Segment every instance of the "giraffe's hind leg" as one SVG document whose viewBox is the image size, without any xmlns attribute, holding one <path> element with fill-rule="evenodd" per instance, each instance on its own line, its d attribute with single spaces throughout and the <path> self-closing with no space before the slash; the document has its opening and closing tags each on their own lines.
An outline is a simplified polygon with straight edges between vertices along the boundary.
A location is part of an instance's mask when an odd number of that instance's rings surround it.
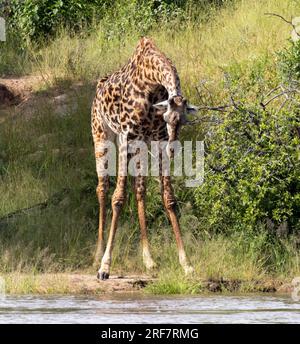
<svg viewBox="0 0 300 344">
<path fill-rule="evenodd" d="M 150 253 L 149 242 L 147 236 L 147 231 L 145 211 L 145 205 L 146 183 L 146 176 L 138 176 L 134 178 L 134 188 L 137 204 L 139 223 L 141 234 L 141 239 L 144 265 L 146 266 L 147 270 L 155 269 L 156 265 L 152 258 Z"/>
</svg>

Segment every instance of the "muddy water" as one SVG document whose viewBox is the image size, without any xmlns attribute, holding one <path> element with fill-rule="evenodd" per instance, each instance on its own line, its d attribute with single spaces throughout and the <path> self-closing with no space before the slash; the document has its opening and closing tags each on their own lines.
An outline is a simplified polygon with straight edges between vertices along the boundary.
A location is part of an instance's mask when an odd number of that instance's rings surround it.
<svg viewBox="0 0 300 344">
<path fill-rule="evenodd" d="M 0 300 L 0 323 L 130 323 L 300 323 L 300 302 L 295 302 L 288 296 L 284 297 L 259 295 L 243 296 L 179 296 L 163 297 L 138 295 L 134 294 L 114 295 L 96 298 L 67 296 L 58 297 L 22 296 L 15 297 L 9 296 Z"/>
</svg>

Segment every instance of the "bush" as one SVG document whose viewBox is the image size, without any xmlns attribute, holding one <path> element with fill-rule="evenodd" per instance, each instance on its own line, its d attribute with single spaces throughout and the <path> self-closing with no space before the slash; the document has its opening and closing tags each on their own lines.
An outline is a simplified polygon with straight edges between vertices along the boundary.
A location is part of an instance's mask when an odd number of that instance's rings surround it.
<svg viewBox="0 0 300 344">
<path fill-rule="evenodd" d="M 89 0 L 7 0 L 0 7 L 0 15 L 6 18 L 11 29 L 24 40 L 37 41 L 44 40 L 56 35 L 59 30 L 63 27 L 68 29 L 70 33 L 86 33 L 88 28 L 95 28 L 95 24 L 100 23 L 105 26 L 108 38 L 121 35 L 133 29 L 141 34 L 145 34 L 155 26 L 158 21 L 166 22 L 171 22 L 180 19 L 182 25 L 190 18 L 194 19 L 211 7 L 218 7 L 232 0 L 204 0 L 200 2 L 193 0 L 179 0 L 175 1 L 165 0 Z"/>
<path fill-rule="evenodd" d="M 56 33 L 57 30 L 62 26 L 67 27 L 72 31 L 77 32 L 83 27 L 91 23 L 95 15 L 96 16 L 100 16 L 109 2 L 110 1 L 94 0 L 87 1 L 63 0 L 44 0 L 40 1 L 34 0 L 13 0 L 8 2 L 2 9 L 2 12 L 6 17 L 11 28 L 25 40 L 29 39 L 33 40 L 42 38 L 46 38 Z"/>
<path fill-rule="evenodd" d="M 56 34 L 61 27 L 69 28 L 70 33 L 82 32 L 82 29 L 90 27 L 92 23 L 97 22 L 106 17 L 106 22 L 113 28 L 120 27 L 120 33 L 129 27 L 138 27 L 143 31 L 148 30 L 156 19 L 162 16 L 173 15 L 175 14 L 177 6 L 171 2 L 159 0 L 160 1 L 125 1 L 91 0 L 87 1 L 67 0 L 44 0 L 40 1 L 34 0 L 12 0 L 5 3 L 0 13 L 6 17 L 11 28 L 25 40 L 32 40 L 48 38 Z"/>
<path fill-rule="evenodd" d="M 297 42 L 290 41 L 290 46 L 279 53 L 279 65 L 282 72 L 286 80 L 300 79 L 300 40 L 296 41 Z"/>
<path fill-rule="evenodd" d="M 254 228 L 261 222 L 265 222 L 270 229 L 279 230 L 285 228 L 287 224 L 293 229 L 299 229 L 300 183 L 300 166 L 299 151 L 300 139 L 298 130 L 299 124 L 299 109 L 295 108 L 291 111 L 281 111 L 277 113 L 275 109 L 270 111 L 265 111 L 258 106 L 249 110 L 249 106 L 243 105 L 238 109 L 224 116 L 222 124 L 214 128 L 205 140 L 207 146 L 206 169 L 205 183 L 196 190 L 196 200 L 200 215 L 205 216 L 209 227 L 213 231 L 224 232 L 241 228 Z"/>
</svg>

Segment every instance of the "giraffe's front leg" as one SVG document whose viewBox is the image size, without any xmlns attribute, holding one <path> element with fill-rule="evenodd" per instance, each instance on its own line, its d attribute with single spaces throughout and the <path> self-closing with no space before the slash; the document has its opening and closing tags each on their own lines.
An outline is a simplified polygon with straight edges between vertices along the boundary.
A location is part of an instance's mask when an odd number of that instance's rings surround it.
<svg viewBox="0 0 300 344">
<path fill-rule="evenodd" d="M 99 205 L 99 218 L 98 237 L 95 254 L 94 257 L 94 266 L 98 265 L 103 255 L 104 251 L 104 239 L 103 237 L 106 219 L 106 196 L 108 191 L 109 185 L 109 178 L 110 177 L 107 176 L 103 177 L 98 177 L 98 185 L 96 191 L 98 199 Z"/>
<path fill-rule="evenodd" d="M 147 236 L 147 231 L 145 211 L 145 207 L 146 181 L 146 177 L 142 176 L 138 176 L 134 178 L 134 189 L 137 203 L 139 223 L 141 232 L 141 239 L 144 265 L 146 266 L 147 270 L 152 270 L 157 266 L 153 260 L 150 252 L 149 243 Z"/>
<path fill-rule="evenodd" d="M 94 103 L 93 112 L 92 130 L 94 145 L 95 153 L 96 167 L 98 178 L 98 185 L 96 191 L 98 199 L 99 205 L 99 214 L 98 237 L 94 258 L 94 266 L 98 266 L 99 263 L 103 255 L 104 249 L 104 233 L 106 218 L 106 199 L 109 186 L 109 175 L 107 170 L 108 164 L 108 153 L 113 141 L 115 136 L 113 132 L 109 129 L 98 115 L 98 113 Z"/>
<path fill-rule="evenodd" d="M 176 201 L 171 183 L 171 179 L 170 176 L 161 176 L 161 189 L 163 201 L 167 214 L 172 226 L 175 235 L 179 256 L 179 261 L 184 270 L 186 275 L 190 274 L 194 272 L 194 268 L 190 264 L 187 258 L 184 247 L 183 242 L 181 235 L 180 228 L 175 209 L 176 207 Z"/>
<path fill-rule="evenodd" d="M 98 272 L 98 279 L 104 280 L 109 278 L 112 255 L 113 243 L 117 229 L 119 216 L 121 212 L 122 207 L 125 202 L 126 192 L 126 176 L 118 176 L 116 188 L 112 197 L 112 221 L 106 248 L 104 255 L 102 259 L 100 268 Z"/>
</svg>

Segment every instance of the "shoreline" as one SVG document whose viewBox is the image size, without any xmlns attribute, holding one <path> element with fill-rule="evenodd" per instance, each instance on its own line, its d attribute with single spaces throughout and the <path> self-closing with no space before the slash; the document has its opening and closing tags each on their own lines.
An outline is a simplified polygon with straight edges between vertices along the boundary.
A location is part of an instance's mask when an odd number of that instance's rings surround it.
<svg viewBox="0 0 300 344">
<path fill-rule="evenodd" d="M 81 273 L 72 273 L 8 273 L 0 275 L 4 279 L 5 285 L 5 293 L 8 295 L 22 295 L 26 294 L 47 295 L 97 295 L 118 294 L 122 293 L 141 292 L 150 295 L 169 295 L 178 293 L 163 292 L 161 286 L 156 290 L 156 284 L 165 283 L 156 278 L 146 275 L 112 275 L 107 281 L 97 281 L 95 274 Z M 232 280 L 216 279 L 202 280 L 204 279 L 191 280 L 190 283 L 198 286 L 197 292 L 183 292 L 179 294 L 191 295 L 214 294 L 230 294 L 234 293 L 242 295 L 243 294 L 259 293 L 290 294 L 293 290 L 293 283 L 273 278 L 262 280 L 253 280 L 245 281 L 233 279 Z M 189 285 L 189 279 L 185 282 Z"/>
</svg>

